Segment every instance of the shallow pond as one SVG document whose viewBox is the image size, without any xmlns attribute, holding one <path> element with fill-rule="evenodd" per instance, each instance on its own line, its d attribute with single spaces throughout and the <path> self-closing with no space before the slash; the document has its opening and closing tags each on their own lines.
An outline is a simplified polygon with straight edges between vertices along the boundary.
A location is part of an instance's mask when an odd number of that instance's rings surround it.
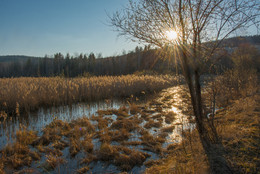
<svg viewBox="0 0 260 174">
<path fill-rule="evenodd" d="M 161 143 L 161 147 L 163 150 L 158 153 L 148 148 L 147 144 L 142 144 L 134 146 L 127 146 L 134 151 L 137 150 L 148 154 L 150 156 L 145 160 L 157 159 L 161 158 L 166 150 L 169 144 L 177 143 L 181 141 L 181 137 L 182 131 L 188 128 L 194 129 L 194 124 L 190 124 L 191 117 L 189 113 L 189 103 L 187 93 L 182 86 L 176 86 L 162 91 L 154 99 L 147 102 L 142 101 L 138 103 L 139 111 L 138 113 L 132 114 L 128 110 L 129 118 L 128 116 L 129 121 L 133 118 L 140 121 L 139 125 L 141 129 L 143 129 L 156 138 L 160 137 L 163 129 L 165 128 L 174 127 L 171 131 L 167 131 L 167 136 L 165 136 L 166 141 Z M 38 131 L 40 135 L 43 128 L 48 125 L 54 120 L 60 120 L 70 122 L 75 119 L 84 117 L 91 118 L 92 115 L 98 115 L 97 110 L 104 110 L 118 109 L 124 105 L 128 104 L 127 102 L 120 100 L 108 100 L 101 102 L 94 102 L 86 104 L 75 104 L 71 106 L 54 107 L 47 109 L 41 109 L 35 113 L 31 113 L 26 116 L 16 118 L 12 120 L 8 120 L 0 125 L 0 150 L 8 143 L 12 143 L 15 139 L 15 133 L 19 128 L 20 124 L 24 125 L 30 130 Z M 39 164 L 47 160 L 44 154 L 38 162 L 33 162 L 31 166 L 33 169 L 38 168 L 34 171 L 50 173 L 75 173 L 81 166 L 80 161 L 86 154 L 82 151 L 78 152 L 74 158 L 70 156 L 69 148 L 67 147 L 61 152 L 63 153 L 62 157 L 66 160 L 66 163 L 60 165 L 51 171 L 45 171 L 43 167 Z M 110 162 L 97 160 L 92 162 L 88 165 L 90 168 L 89 173 L 117 173 L 121 172 L 119 168 Z M 140 135 L 140 131 L 133 130 L 127 142 L 139 141 L 142 139 L 142 135 Z M 142 164 L 132 168 L 127 172 L 134 173 L 140 173 L 144 171 L 146 167 Z M 94 145 L 94 151 L 98 151 L 101 144 L 99 138 L 93 138 L 92 141 Z M 110 129 L 112 123 L 116 122 L 118 116 L 114 114 L 105 114 L 105 117 L 112 118 L 112 122 L 109 127 Z M 111 141 L 111 145 L 115 146 L 120 145 L 121 142 Z M 98 122 L 92 121 L 90 122 L 95 126 L 97 126 Z M 156 122 L 156 123 L 160 122 L 160 126 L 152 126 Z"/>
<path fill-rule="evenodd" d="M 100 102 L 82 103 L 74 104 L 71 106 L 66 106 L 54 107 L 47 109 L 42 108 L 35 112 L 22 115 L 19 117 L 8 118 L 5 122 L 0 124 L 0 149 L 2 149 L 7 143 L 12 141 L 14 137 L 14 133 L 18 130 L 20 125 L 23 125 L 27 127 L 31 130 L 40 131 L 47 125 L 51 123 L 54 119 L 66 121 L 70 122 L 71 121 L 84 116 L 89 117 L 94 114 L 99 110 L 113 109 L 117 109 L 121 106 L 126 104 L 126 101 L 121 100 L 115 100 L 98 101 Z"/>
</svg>

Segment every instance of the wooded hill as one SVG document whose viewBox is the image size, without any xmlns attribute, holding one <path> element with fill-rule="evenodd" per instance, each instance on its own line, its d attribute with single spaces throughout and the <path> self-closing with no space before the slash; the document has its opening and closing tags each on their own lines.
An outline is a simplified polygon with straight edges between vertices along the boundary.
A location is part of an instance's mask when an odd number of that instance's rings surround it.
<svg viewBox="0 0 260 174">
<path fill-rule="evenodd" d="M 23 76 L 32 77 L 38 77 L 42 76 L 46 77 L 55 76 L 73 77 L 82 76 L 90 76 L 94 75 L 98 76 L 103 75 L 122 75 L 135 73 L 139 74 L 146 73 L 157 73 L 161 74 L 168 73 L 181 73 L 179 68 L 177 68 L 179 63 L 173 55 L 170 59 L 164 57 L 159 49 L 153 49 L 148 46 L 143 47 L 138 47 L 126 54 L 126 53 L 119 56 L 114 56 L 103 58 L 92 53 L 88 54 L 80 54 L 77 56 L 72 56 L 68 54 L 65 55 L 58 53 L 51 57 L 46 56 L 42 58 L 41 57 L 19 56 L 18 55 L 0 56 L 0 77 L 19 77 Z M 233 50 L 240 45 L 246 43 L 253 45 L 260 49 L 260 35 L 256 36 L 238 37 L 225 39 L 221 45 L 223 49 L 222 54 L 217 60 L 211 60 L 207 62 L 209 68 L 213 61 L 218 70 L 214 70 L 214 72 L 224 69 L 232 67 L 232 62 L 230 58 L 230 52 L 227 48 Z"/>
</svg>

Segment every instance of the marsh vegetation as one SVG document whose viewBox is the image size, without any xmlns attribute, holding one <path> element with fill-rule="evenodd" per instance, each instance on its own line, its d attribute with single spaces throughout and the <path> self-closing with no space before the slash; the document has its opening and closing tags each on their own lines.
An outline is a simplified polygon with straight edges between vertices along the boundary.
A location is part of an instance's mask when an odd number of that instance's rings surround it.
<svg viewBox="0 0 260 174">
<path fill-rule="evenodd" d="M 123 76 L 105 76 L 85 78 L 61 78 L 57 77 L 47 78 L 42 77 L 38 78 L 23 77 L 21 78 L 6 78 L 0 79 L 0 117 L 6 118 L 8 116 L 18 116 L 22 113 L 36 110 L 41 107 L 45 107 L 65 105 L 70 105 L 79 102 L 86 102 L 97 101 L 103 99 L 134 97 L 151 93 L 157 92 L 163 89 L 171 86 L 177 84 L 177 78 L 166 75 L 158 76 L 146 76 L 127 75 Z"/>
<path fill-rule="evenodd" d="M 181 134 L 183 126 L 192 127 L 184 116 L 179 108 L 185 108 L 188 106 L 183 101 L 188 99 L 186 88 L 174 87 L 165 90 L 158 94 L 156 98 L 140 105 L 132 103 L 115 109 L 115 108 L 99 110 L 92 115 L 88 116 L 83 116 L 71 121 L 65 121 L 53 118 L 52 122 L 41 129 L 41 131 L 33 131 L 24 126 L 20 126 L 19 130 L 15 132 L 13 137 L 10 137 L 11 141 L 1 150 L 1 164 L 3 164 L 2 171 L 7 171 L 42 172 L 71 172 L 83 173 L 88 171 L 93 172 L 115 172 L 130 171 L 134 173 L 144 171 L 145 166 L 149 166 L 157 160 L 166 156 L 170 145 L 175 142 L 180 142 L 182 138 Z M 167 121 L 168 116 L 172 122 Z M 186 120 L 184 123 L 180 121 Z"/>
</svg>

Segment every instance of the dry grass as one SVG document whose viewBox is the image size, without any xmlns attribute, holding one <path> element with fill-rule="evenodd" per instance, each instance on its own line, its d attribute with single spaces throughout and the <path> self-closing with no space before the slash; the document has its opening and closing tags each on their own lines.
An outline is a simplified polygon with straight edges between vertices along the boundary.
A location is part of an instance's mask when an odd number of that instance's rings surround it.
<svg viewBox="0 0 260 174">
<path fill-rule="evenodd" d="M 132 169 L 133 167 L 137 166 L 141 166 L 149 155 L 146 153 L 145 153 L 138 151 L 133 150 L 128 154 L 120 153 L 119 155 L 115 157 L 115 165 L 119 167 L 122 171 L 128 171 Z"/>
<path fill-rule="evenodd" d="M 45 163 L 44 167 L 47 171 L 55 169 L 58 165 L 66 163 L 66 162 L 63 158 L 55 156 L 56 155 L 51 154 L 50 155 L 46 155 L 46 165 Z"/>
<path fill-rule="evenodd" d="M 162 121 L 155 121 L 151 119 L 143 126 L 147 129 L 149 129 L 153 127 L 156 128 L 160 128 L 162 125 Z"/>
<path fill-rule="evenodd" d="M 121 119 L 123 120 L 118 120 L 112 123 L 112 126 L 111 124 L 110 129 L 115 130 L 115 129 L 118 130 L 124 129 L 130 132 L 139 128 L 139 126 L 137 122 L 134 121 L 136 120 L 128 119 Z"/>
<path fill-rule="evenodd" d="M 85 78 L 77 78 L 69 79 L 56 77 L 46 78 L 43 77 L 39 78 L 4 78 L 0 79 L 0 107 L 1 115 L 4 115 L 4 112 L 10 115 L 19 115 L 21 112 L 26 111 L 35 110 L 42 106 L 55 106 L 67 104 L 71 104 L 77 102 L 82 102 L 91 101 L 116 97 L 124 97 L 132 95 L 139 95 L 143 90 L 146 93 L 157 91 L 170 86 L 176 83 L 176 80 L 169 76 L 143 76 L 127 75 L 125 76 L 108 76 Z"/>
<path fill-rule="evenodd" d="M 130 107 L 130 113 L 134 115 L 135 114 L 140 112 L 140 111 L 139 107 L 135 104 L 131 104 Z"/>
<path fill-rule="evenodd" d="M 87 166 L 83 167 L 81 169 L 77 170 L 77 173 L 82 174 L 87 173 L 87 172 L 89 169 L 89 167 Z"/>
<path fill-rule="evenodd" d="M 171 124 L 175 119 L 176 113 L 175 114 L 172 110 L 170 113 L 169 111 L 166 115 L 165 113 L 165 121 L 167 124 Z"/>
<path fill-rule="evenodd" d="M 259 123 L 260 105 L 260 98 L 259 94 L 255 94 L 255 95 L 237 100 L 226 108 L 219 111 L 215 117 L 215 122 L 218 133 L 222 140 L 226 153 L 226 157 L 236 173 L 258 173 L 260 168 L 259 150 L 260 138 L 259 134 L 260 130 Z M 167 150 L 169 154 L 168 158 L 164 160 L 162 164 L 155 164 L 148 168 L 145 173 L 174 173 L 178 174 L 189 173 L 209 173 L 208 163 L 198 135 L 198 132 L 195 130 L 191 132 L 187 131 L 186 130 L 184 140 L 179 144 L 172 144 L 168 146 Z"/>
<path fill-rule="evenodd" d="M 112 141 L 125 141 L 129 139 L 131 135 L 131 133 L 128 133 L 130 132 L 125 129 L 123 127 L 121 130 L 117 130 L 113 132 L 112 133 L 111 135 Z"/>
<path fill-rule="evenodd" d="M 111 146 L 111 145 L 107 143 L 103 143 L 100 148 L 97 155 L 98 159 L 102 161 L 108 161 L 113 160 L 117 155 L 118 157 L 119 153 L 117 149 L 113 146 Z"/>
<path fill-rule="evenodd" d="M 169 127 L 165 127 L 161 129 L 161 132 L 170 133 L 175 129 L 175 126 L 167 126 Z"/>
</svg>

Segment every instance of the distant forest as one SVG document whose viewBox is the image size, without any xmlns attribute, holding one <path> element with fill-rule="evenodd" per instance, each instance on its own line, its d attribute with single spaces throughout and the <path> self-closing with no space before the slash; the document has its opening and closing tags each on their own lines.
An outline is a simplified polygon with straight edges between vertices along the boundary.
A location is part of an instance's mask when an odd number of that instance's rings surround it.
<svg viewBox="0 0 260 174">
<path fill-rule="evenodd" d="M 162 50 L 156 49 L 152 49 L 148 46 L 143 47 L 138 47 L 128 53 L 123 53 L 122 55 L 103 58 L 99 55 L 91 53 L 89 55 L 85 54 L 80 54 L 77 56 L 72 56 L 69 54 L 64 55 L 60 53 L 57 53 L 52 57 L 45 56 L 44 58 L 23 56 L 0 56 L 0 77 L 19 77 L 23 76 L 32 77 L 47 77 L 56 76 L 69 77 L 86 76 L 117 75 L 151 73 L 157 73 L 161 74 L 170 73 L 181 73 L 178 63 L 173 56 L 171 58 L 167 58 L 162 54 Z M 246 42 L 255 45 L 260 45 L 260 36 L 252 36 L 250 37 L 238 37 L 225 40 L 222 45 L 223 50 L 221 55 L 216 59 L 213 58 L 206 63 L 209 68 L 214 62 L 215 68 L 213 72 L 221 71 L 232 67 L 232 62 L 230 58 L 230 51 L 228 51 L 227 47 L 233 49 Z"/>
</svg>

